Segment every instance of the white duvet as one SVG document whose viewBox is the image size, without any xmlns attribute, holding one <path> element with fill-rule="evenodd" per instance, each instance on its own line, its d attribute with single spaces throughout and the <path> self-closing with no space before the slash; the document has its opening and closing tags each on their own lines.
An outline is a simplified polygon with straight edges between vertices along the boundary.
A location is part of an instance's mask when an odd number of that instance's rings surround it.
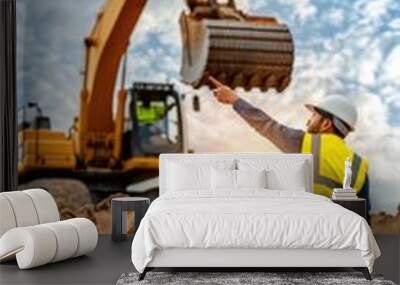
<svg viewBox="0 0 400 285">
<path fill-rule="evenodd" d="M 132 261 L 136 269 L 141 273 L 152 258 L 155 249 L 176 248 L 259 248 L 344 249 L 359 249 L 371 273 L 374 261 L 380 255 L 380 251 L 366 221 L 358 215 L 332 202 L 325 197 L 305 192 L 249 189 L 232 192 L 220 192 L 218 197 L 195 191 L 174 192 L 165 194 L 154 201 L 141 222 L 132 244 Z"/>
</svg>

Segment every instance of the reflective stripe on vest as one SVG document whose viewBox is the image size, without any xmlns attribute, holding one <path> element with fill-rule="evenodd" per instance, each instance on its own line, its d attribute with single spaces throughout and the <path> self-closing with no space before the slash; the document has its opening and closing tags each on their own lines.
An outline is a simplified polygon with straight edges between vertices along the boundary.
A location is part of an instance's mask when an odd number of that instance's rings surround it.
<svg viewBox="0 0 400 285">
<path fill-rule="evenodd" d="M 344 173 L 344 162 L 347 156 L 352 157 L 352 176 L 351 187 L 358 191 L 360 191 L 364 183 L 368 168 L 366 160 L 362 158 L 348 147 L 342 140 L 335 136 L 326 134 L 322 135 L 313 135 L 306 133 L 303 140 L 302 151 L 304 153 L 313 153 L 314 175 L 314 192 L 320 194 L 330 197 L 333 188 L 342 188 L 342 184 Z M 324 153 L 322 149 L 322 140 L 324 144 L 330 144 Z M 325 165 L 321 166 L 321 161 Z M 325 156 L 321 158 L 322 154 Z"/>
</svg>

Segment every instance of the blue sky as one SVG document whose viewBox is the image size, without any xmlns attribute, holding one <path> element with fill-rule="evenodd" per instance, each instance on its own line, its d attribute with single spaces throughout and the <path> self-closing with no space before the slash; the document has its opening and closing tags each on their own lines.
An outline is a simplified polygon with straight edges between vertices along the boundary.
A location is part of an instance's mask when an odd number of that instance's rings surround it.
<svg viewBox="0 0 400 285">
<path fill-rule="evenodd" d="M 242 97 L 266 111 L 282 122 L 303 129 L 309 113 L 303 107 L 304 103 L 316 100 L 333 93 L 345 95 L 357 105 L 360 114 L 356 132 L 349 136 L 348 141 L 359 153 L 368 157 L 371 167 L 373 209 L 394 212 L 400 201 L 399 179 L 400 167 L 400 42 L 400 2 L 393 0 L 311 1 L 307 0 L 237 0 L 238 7 L 249 13 L 274 16 L 289 25 L 295 41 L 296 51 L 295 67 L 291 86 L 282 94 L 276 94 L 273 90 L 263 94 L 257 90 L 247 93 L 237 90 Z M 78 110 L 78 102 L 81 79 L 79 74 L 83 60 L 83 38 L 88 34 L 103 0 L 65 0 L 61 1 L 47 0 L 17 0 L 18 30 L 18 84 L 19 102 L 29 101 L 39 101 L 45 113 L 51 116 L 54 128 L 67 130 Z M 127 85 L 136 80 L 159 81 L 173 81 L 179 90 L 190 96 L 195 93 L 201 94 L 202 112 L 196 114 L 188 109 L 189 139 L 192 148 L 199 152 L 222 151 L 278 151 L 268 141 L 260 137 L 251 129 L 228 107 L 217 104 L 208 90 L 195 91 L 179 82 L 181 47 L 178 16 L 185 7 L 183 0 L 166 1 L 158 0 L 149 0 L 138 25 L 132 35 L 129 53 Z M 245 144 L 238 137 L 248 138 Z"/>
</svg>

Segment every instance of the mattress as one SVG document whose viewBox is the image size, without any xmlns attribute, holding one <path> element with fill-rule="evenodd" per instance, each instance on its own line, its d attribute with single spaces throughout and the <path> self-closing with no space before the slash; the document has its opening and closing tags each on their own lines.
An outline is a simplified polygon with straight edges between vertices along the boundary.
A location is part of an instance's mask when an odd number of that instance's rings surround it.
<svg viewBox="0 0 400 285">
<path fill-rule="evenodd" d="M 238 191 L 215 193 L 209 195 L 195 191 L 173 192 L 164 194 L 153 202 L 138 228 L 132 244 L 132 261 L 137 271 L 142 272 L 153 258 L 155 250 L 176 248 L 207 249 L 229 248 L 262 249 L 308 249 L 359 250 L 366 265 L 371 272 L 374 260 L 381 254 L 367 222 L 360 216 L 332 202 L 328 198 L 310 193 L 295 191 L 285 191 L 258 189 L 249 189 Z"/>
</svg>

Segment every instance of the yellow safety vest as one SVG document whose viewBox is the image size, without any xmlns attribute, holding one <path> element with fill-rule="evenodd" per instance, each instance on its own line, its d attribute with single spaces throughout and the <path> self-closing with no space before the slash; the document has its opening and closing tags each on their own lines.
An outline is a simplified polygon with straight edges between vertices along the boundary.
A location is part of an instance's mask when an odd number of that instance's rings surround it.
<svg viewBox="0 0 400 285">
<path fill-rule="evenodd" d="M 314 193 L 326 196 L 331 197 L 333 188 L 342 188 L 342 186 L 344 175 L 344 163 L 347 157 L 352 157 L 352 176 L 351 187 L 358 192 L 362 189 L 368 172 L 368 161 L 362 158 L 354 152 L 351 148 L 347 146 L 343 139 L 336 135 L 332 134 L 319 134 L 317 135 L 306 133 L 303 139 L 301 153 L 313 153 L 314 184 Z"/>
<path fill-rule="evenodd" d="M 137 106 L 136 110 L 139 123 L 146 124 L 152 124 L 156 122 L 160 119 L 163 114 L 165 110 L 164 106 L 153 105 L 147 108 L 142 106 Z"/>
</svg>

